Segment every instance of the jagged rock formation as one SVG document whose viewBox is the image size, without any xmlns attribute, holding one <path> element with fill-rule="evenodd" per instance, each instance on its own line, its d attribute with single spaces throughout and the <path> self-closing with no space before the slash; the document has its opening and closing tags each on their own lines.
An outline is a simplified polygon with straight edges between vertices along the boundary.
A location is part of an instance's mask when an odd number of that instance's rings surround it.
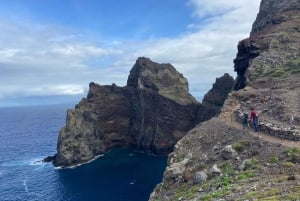
<svg viewBox="0 0 300 201">
<path fill-rule="evenodd" d="M 172 149 L 175 143 L 189 130 L 195 126 L 199 104 L 188 92 L 188 81 L 169 64 L 158 64 L 146 58 L 139 58 L 131 70 L 126 87 L 119 87 L 114 84 L 111 86 L 101 86 L 94 83 L 90 83 L 90 87 L 87 97 L 81 100 L 74 110 L 68 110 L 66 126 L 62 128 L 58 138 L 57 153 L 54 161 L 54 165 L 59 166 L 70 166 L 86 162 L 114 147 L 130 147 L 139 149 L 148 152 L 159 154 L 169 153 Z"/>
<path fill-rule="evenodd" d="M 234 83 L 234 79 L 227 73 L 224 74 L 224 75 L 216 79 L 215 83 L 213 85 L 212 89 L 209 90 L 205 95 L 203 99 L 202 104 L 200 107 L 198 115 L 198 123 L 201 122 L 208 120 L 217 115 L 221 112 L 221 109 L 227 97 L 227 96 L 232 90 Z"/>
<path fill-rule="evenodd" d="M 61 129 L 58 139 L 57 150 L 57 154 L 54 158 L 54 165 L 66 167 L 83 163 L 88 161 L 114 147 L 128 147 L 137 149 L 156 154 L 167 154 L 172 150 L 176 142 L 180 139 L 202 119 L 207 119 L 219 112 L 216 108 L 223 104 L 224 100 L 233 84 L 232 78 L 227 74 L 219 79 L 210 93 L 216 98 L 222 97 L 222 100 L 218 102 L 210 102 L 210 104 L 203 106 L 192 97 L 188 91 L 188 83 L 182 74 L 178 73 L 172 65 L 168 64 L 158 64 L 146 58 L 139 58 L 131 70 L 126 87 L 119 87 L 114 84 L 110 86 L 101 86 L 94 83 L 90 83 L 87 98 L 82 99 L 74 110 L 68 110 L 67 117 L 66 126 Z M 203 111 L 212 111 L 208 117 L 197 118 Z M 226 86 L 226 91 L 222 90 L 219 85 Z"/>
<path fill-rule="evenodd" d="M 300 200 L 299 184 L 300 180 L 300 146 L 291 140 L 287 148 L 280 144 L 280 138 L 286 138 L 292 140 L 300 140 L 300 27 L 300 0 L 262 0 L 259 13 L 253 25 L 250 37 L 239 42 L 237 56 L 234 62 L 234 69 L 238 74 L 234 87 L 235 91 L 230 93 L 224 104 L 218 117 L 202 123 L 194 128 L 175 145 L 175 150 L 169 156 L 168 163 L 162 183 L 157 186 L 150 197 L 149 201 L 166 200 L 179 200 L 183 201 L 206 200 Z M 249 111 L 252 106 L 259 112 L 260 126 L 259 132 L 278 136 L 277 144 L 263 141 L 267 139 L 254 137 L 243 130 L 242 125 L 237 123 L 235 119 L 239 120 L 238 114 L 242 111 Z M 217 167 L 220 171 L 216 171 Z"/>
</svg>

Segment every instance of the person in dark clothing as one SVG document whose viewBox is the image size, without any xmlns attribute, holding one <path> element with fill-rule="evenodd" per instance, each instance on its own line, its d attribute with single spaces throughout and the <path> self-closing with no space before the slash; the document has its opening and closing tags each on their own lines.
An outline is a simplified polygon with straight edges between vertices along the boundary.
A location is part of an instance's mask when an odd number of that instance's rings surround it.
<svg viewBox="0 0 300 201">
<path fill-rule="evenodd" d="M 257 132 L 258 132 L 258 113 L 253 109 L 255 108 L 251 108 L 250 118 L 253 122 L 254 131 Z"/>
<path fill-rule="evenodd" d="M 242 115 L 242 121 L 243 129 L 245 130 L 247 128 L 248 124 L 248 114 L 245 112 L 243 112 Z"/>
</svg>

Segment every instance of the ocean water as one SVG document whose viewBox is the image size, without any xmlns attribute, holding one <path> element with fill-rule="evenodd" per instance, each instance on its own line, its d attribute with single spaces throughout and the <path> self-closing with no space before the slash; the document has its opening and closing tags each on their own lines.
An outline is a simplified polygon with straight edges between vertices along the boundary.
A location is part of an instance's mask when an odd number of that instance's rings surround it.
<svg viewBox="0 0 300 201">
<path fill-rule="evenodd" d="M 157 183 L 161 181 L 167 158 L 143 154 L 134 150 L 122 149 L 121 148 L 112 150 L 96 160 L 90 163 L 71 169 L 55 169 L 51 164 L 38 162 L 47 156 L 55 154 L 56 150 L 56 141 L 60 129 L 65 123 L 66 109 L 73 107 L 70 105 L 53 105 L 51 106 L 19 107 L 13 108 L 0 108 L 0 201 L 141 201 L 148 200 L 150 194 Z"/>
</svg>

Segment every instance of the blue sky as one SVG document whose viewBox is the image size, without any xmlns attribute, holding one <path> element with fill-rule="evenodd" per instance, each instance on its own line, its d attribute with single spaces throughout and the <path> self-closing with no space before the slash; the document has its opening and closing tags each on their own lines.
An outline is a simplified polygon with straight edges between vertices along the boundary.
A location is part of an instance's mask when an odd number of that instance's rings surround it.
<svg viewBox="0 0 300 201">
<path fill-rule="evenodd" d="M 161 63 L 170 63 L 188 79 L 191 93 L 200 100 L 205 92 L 210 89 L 216 78 L 227 72 L 235 76 L 232 61 L 236 55 L 238 41 L 248 36 L 258 11 L 259 5 L 259 0 L 160 0 L 125 0 L 119 1 L 107 0 L 0 0 L 0 106 L 26 104 L 29 99 L 31 104 L 49 98 L 49 102 L 59 102 L 63 100 L 77 100 L 85 95 L 90 81 L 102 84 L 108 84 L 115 83 L 120 86 L 124 86 L 131 68 L 138 56 L 144 56 Z"/>
</svg>

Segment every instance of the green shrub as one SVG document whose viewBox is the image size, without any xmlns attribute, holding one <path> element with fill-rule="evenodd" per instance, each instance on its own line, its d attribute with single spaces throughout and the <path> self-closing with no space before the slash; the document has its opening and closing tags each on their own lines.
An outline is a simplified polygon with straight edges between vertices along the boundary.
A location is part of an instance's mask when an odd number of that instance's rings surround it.
<svg viewBox="0 0 300 201">
<path fill-rule="evenodd" d="M 185 184 L 184 184 L 178 188 L 176 192 L 176 196 L 175 194 L 177 200 L 181 198 L 190 199 L 191 199 L 195 198 L 198 192 L 199 188 L 199 186 L 198 185 L 192 186 L 191 187 Z"/>
<path fill-rule="evenodd" d="M 294 166 L 295 165 L 291 162 L 285 162 L 281 165 L 285 168 L 290 168 Z"/>
<path fill-rule="evenodd" d="M 253 199 L 257 194 L 257 192 L 251 191 L 248 192 L 240 199 L 237 201 L 241 201 Z"/>
<path fill-rule="evenodd" d="M 275 69 L 272 74 L 273 77 L 283 77 L 281 76 L 285 75 L 286 72 L 282 69 Z"/>
<path fill-rule="evenodd" d="M 300 65 L 300 58 L 297 58 L 293 60 L 292 63 L 293 65 L 298 66 Z"/>
<path fill-rule="evenodd" d="M 256 67 L 255 72 L 257 76 L 262 76 L 263 74 L 263 68 L 257 68 Z"/>
<path fill-rule="evenodd" d="M 293 147 L 285 149 L 283 153 L 287 154 L 288 156 L 292 154 L 300 154 L 300 147 Z"/>
<path fill-rule="evenodd" d="M 225 196 L 233 193 L 231 187 L 232 186 L 226 186 L 221 189 L 206 194 L 201 197 L 201 200 L 206 201 L 217 200 L 213 198 L 224 198 Z"/>
<path fill-rule="evenodd" d="M 220 185 L 222 186 L 226 186 L 224 187 L 229 186 L 230 186 L 232 182 L 232 179 L 230 177 L 224 176 L 226 177 L 222 177 L 220 181 Z"/>
<path fill-rule="evenodd" d="M 245 180 L 251 178 L 255 177 L 254 176 L 254 172 L 252 171 L 251 171 L 247 170 L 249 171 L 244 171 L 239 174 L 237 178 L 239 180 Z"/>
<path fill-rule="evenodd" d="M 235 151 L 240 152 L 244 151 L 245 149 L 245 144 L 241 142 L 237 143 L 236 143 L 232 145 L 232 147 Z"/>
<path fill-rule="evenodd" d="M 291 147 L 293 148 L 289 148 L 285 149 L 283 153 L 287 156 L 289 161 L 295 163 L 299 163 L 300 161 L 300 147 Z"/>
<path fill-rule="evenodd" d="M 291 61 L 286 64 L 287 66 L 287 72 L 290 74 L 296 74 L 300 73 L 300 58 L 297 58 Z"/>
<path fill-rule="evenodd" d="M 270 157 L 268 160 L 269 163 L 277 163 L 279 160 L 280 159 L 276 156 L 272 156 L 274 157 Z"/>
<path fill-rule="evenodd" d="M 230 176 L 234 175 L 234 171 L 235 172 L 230 163 L 228 162 L 226 162 L 221 165 L 220 166 L 220 167 L 222 171 L 223 175 Z"/>
<path fill-rule="evenodd" d="M 253 169 L 257 169 L 261 166 L 259 166 L 259 161 L 256 159 L 254 158 L 246 162 L 245 166 L 245 170 Z"/>
<path fill-rule="evenodd" d="M 300 68 L 297 69 L 296 67 L 290 67 L 288 70 L 289 73 L 292 74 L 299 74 L 300 72 Z"/>
<path fill-rule="evenodd" d="M 206 194 L 202 196 L 201 200 L 206 201 L 211 201 L 213 199 L 212 194 L 208 193 L 210 194 Z"/>
</svg>

